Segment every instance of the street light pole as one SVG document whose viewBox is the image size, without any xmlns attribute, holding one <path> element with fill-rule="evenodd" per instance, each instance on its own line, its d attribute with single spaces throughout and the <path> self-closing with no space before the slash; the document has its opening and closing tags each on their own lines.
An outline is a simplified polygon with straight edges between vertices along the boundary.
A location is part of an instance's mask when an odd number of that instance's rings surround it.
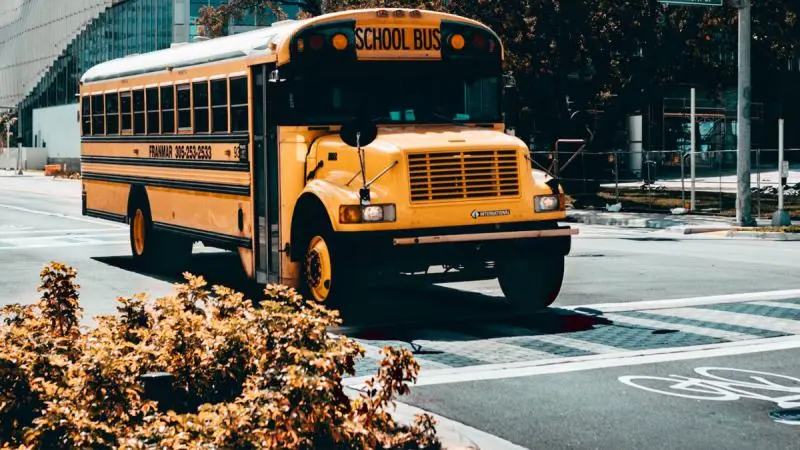
<svg viewBox="0 0 800 450">
<path fill-rule="evenodd" d="M 750 182 L 751 170 L 750 157 L 751 135 L 751 79 L 750 75 L 751 49 L 751 11 L 750 0 L 740 0 L 738 7 L 738 90 L 737 113 L 737 176 L 738 180 L 737 187 L 736 220 L 740 226 L 754 226 L 755 222 L 751 215 L 751 197 Z"/>
</svg>

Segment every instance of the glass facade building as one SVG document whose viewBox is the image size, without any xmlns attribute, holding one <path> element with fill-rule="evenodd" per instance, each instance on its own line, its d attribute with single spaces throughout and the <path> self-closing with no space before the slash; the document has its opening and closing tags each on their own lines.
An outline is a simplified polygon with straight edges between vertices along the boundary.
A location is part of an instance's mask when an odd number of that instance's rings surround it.
<svg viewBox="0 0 800 450">
<path fill-rule="evenodd" d="M 27 145 L 33 145 L 30 138 L 32 127 L 31 117 L 33 109 L 75 103 L 81 75 L 87 70 L 98 63 L 128 55 L 168 48 L 172 42 L 172 17 L 173 10 L 171 2 L 162 0 L 129 0 L 116 3 L 89 23 L 85 28 L 66 48 L 19 106 L 19 110 L 24 119 L 20 122 L 23 142 Z"/>
<path fill-rule="evenodd" d="M 229 0 L 3 0 L 0 5 L 0 106 L 15 106 L 19 112 L 19 132 L 24 146 L 34 146 L 32 117 L 34 109 L 76 104 L 80 77 L 89 68 L 99 63 L 133 54 L 150 52 L 170 47 L 173 43 L 190 42 L 200 33 L 195 23 L 202 6 L 219 6 Z M 228 33 L 235 33 L 270 24 L 276 19 L 270 11 L 255 11 L 229 25 Z M 297 7 L 288 7 L 287 12 L 291 18 L 296 15 Z"/>
</svg>

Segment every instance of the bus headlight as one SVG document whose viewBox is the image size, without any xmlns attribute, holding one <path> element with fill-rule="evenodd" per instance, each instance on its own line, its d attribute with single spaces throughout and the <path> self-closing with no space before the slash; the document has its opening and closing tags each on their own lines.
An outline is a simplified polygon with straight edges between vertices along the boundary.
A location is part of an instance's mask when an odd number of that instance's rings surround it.
<svg viewBox="0 0 800 450">
<path fill-rule="evenodd" d="M 560 200 L 558 195 L 542 195 L 540 196 L 536 196 L 534 200 L 535 212 L 539 213 L 544 212 L 549 212 L 558 210 L 560 206 Z"/>
<path fill-rule="evenodd" d="M 395 204 L 379 204 L 375 205 L 344 205 L 340 206 L 339 215 L 340 223 L 346 224 L 361 223 L 371 223 L 392 222 L 396 222 L 396 208 Z"/>
</svg>

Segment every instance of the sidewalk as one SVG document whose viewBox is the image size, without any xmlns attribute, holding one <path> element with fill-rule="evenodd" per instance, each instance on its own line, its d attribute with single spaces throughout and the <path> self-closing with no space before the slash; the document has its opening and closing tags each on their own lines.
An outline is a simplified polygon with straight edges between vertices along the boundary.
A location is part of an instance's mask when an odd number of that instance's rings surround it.
<svg viewBox="0 0 800 450">
<path fill-rule="evenodd" d="M 763 238 L 786 240 L 795 240 L 793 235 L 797 235 L 797 240 L 800 240 L 800 233 L 754 232 L 743 230 L 735 224 L 735 218 L 731 217 L 706 216 L 689 214 L 683 215 L 677 215 L 653 213 L 636 213 L 622 212 L 616 213 L 599 210 L 568 210 L 566 222 L 590 225 L 617 226 L 623 228 L 644 228 L 685 234 L 713 233 L 717 236 L 734 237 Z M 757 226 L 771 226 L 771 219 L 758 219 Z M 793 221 L 793 225 L 800 225 L 800 221 Z"/>
</svg>

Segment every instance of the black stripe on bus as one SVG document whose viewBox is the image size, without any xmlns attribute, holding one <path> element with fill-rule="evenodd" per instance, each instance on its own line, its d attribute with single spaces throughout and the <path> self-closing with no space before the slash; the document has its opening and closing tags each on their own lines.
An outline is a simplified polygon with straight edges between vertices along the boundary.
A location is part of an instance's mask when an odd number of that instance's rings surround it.
<svg viewBox="0 0 800 450">
<path fill-rule="evenodd" d="M 158 222 L 154 222 L 154 228 L 188 236 L 212 245 L 216 244 L 226 248 L 237 248 L 241 247 L 248 248 L 252 248 L 252 242 L 250 238 L 229 235 L 201 230 Z"/>
<path fill-rule="evenodd" d="M 126 223 L 126 216 L 114 213 L 112 213 L 96 210 L 91 209 L 87 209 L 85 215 L 89 217 L 93 217 L 106 220 L 117 222 Z"/>
<path fill-rule="evenodd" d="M 250 167 L 248 162 L 227 161 L 187 160 L 175 160 L 152 158 L 118 157 L 92 156 L 81 156 L 81 162 L 86 163 L 139 166 L 146 166 L 176 168 L 213 170 L 243 172 L 249 172 Z"/>
<path fill-rule="evenodd" d="M 81 142 L 86 143 L 94 142 L 109 143 L 132 143 L 169 142 L 177 144 L 186 143 L 245 143 L 249 142 L 249 133 L 222 133 L 218 134 L 175 134 L 153 135 L 105 135 L 81 136 Z"/>
<path fill-rule="evenodd" d="M 130 184 L 140 184 L 146 186 L 161 187 L 182 190 L 197 191 L 244 196 L 250 196 L 250 185 L 236 185 L 176 180 L 170 180 L 158 178 L 113 175 L 84 172 L 81 179 Z"/>
</svg>

